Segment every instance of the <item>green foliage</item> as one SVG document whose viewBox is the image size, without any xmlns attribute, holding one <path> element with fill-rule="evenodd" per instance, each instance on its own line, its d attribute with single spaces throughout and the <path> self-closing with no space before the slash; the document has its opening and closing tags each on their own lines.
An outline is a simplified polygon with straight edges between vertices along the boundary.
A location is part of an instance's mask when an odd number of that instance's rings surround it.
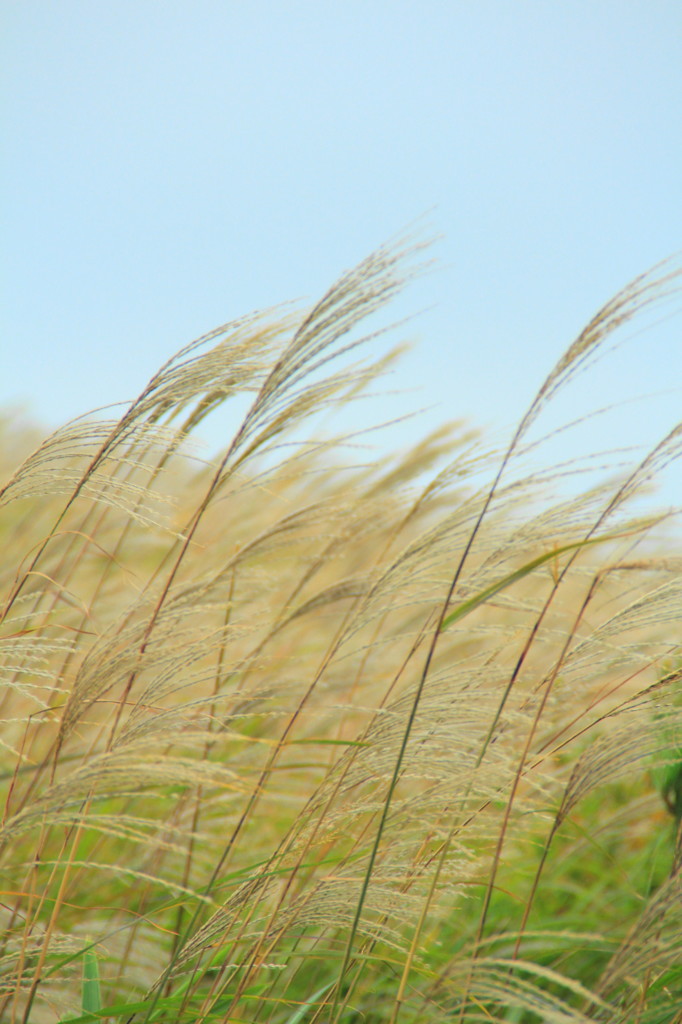
<svg viewBox="0 0 682 1024">
<path fill-rule="evenodd" d="M 657 758 L 657 764 L 653 772 L 653 777 L 668 810 L 673 816 L 678 827 L 682 818 L 682 729 L 679 722 L 679 714 L 672 716 L 666 713 L 670 708 L 679 713 L 682 709 L 682 669 L 678 666 L 668 668 L 662 678 L 659 710 L 654 713 L 659 724 L 663 743 Z"/>
<path fill-rule="evenodd" d="M 257 1024 L 439 1024 L 443 1021 L 673 1023 L 680 999 L 680 832 L 670 826 L 682 813 L 682 708 L 680 690 L 681 561 L 656 537 L 662 517 L 634 515 L 630 507 L 656 470 L 681 454 L 682 429 L 674 431 L 627 474 L 573 499 L 548 499 L 546 474 L 524 471 L 530 429 L 551 397 L 633 316 L 678 287 L 676 273 L 644 275 L 599 311 L 547 378 L 504 453 L 491 452 L 459 424 L 438 432 L 399 457 L 368 466 L 345 466 L 330 441 L 304 438 L 305 423 L 332 404 L 355 401 L 392 357 L 350 365 L 362 351 L 358 325 L 385 304 L 410 274 L 411 247 L 381 250 L 339 280 L 310 312 L 249 317 L 198 340 L 164 366 L 118 422 L 79 419 L 24 453 L 17 430 L 3 450 L 18 456 L 0 489 L 0 658 L 3 664 L 0 857 L 4 891 L 0 958 L 0 1018 L 30 1024 L 253 1022 Z M 246 393 L 252 403 L 222 455 L 202 463 L 188 444 L 192 432 L 215 407 Z"/>
<path fill-rule="evenodd" d="M 98 961 L 96 952 L 88 949 L 83 955 L 82 1009 L 84 1013 L 97 1013 L 102 1007 Z"/>
</svg>

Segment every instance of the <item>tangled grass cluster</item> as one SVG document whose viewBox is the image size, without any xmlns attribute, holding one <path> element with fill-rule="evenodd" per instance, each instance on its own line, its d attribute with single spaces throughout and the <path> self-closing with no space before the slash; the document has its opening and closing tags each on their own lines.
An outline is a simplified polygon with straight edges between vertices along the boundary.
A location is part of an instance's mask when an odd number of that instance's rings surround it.
<svg viewBox="0 0 682 1024">
<path fill-rule="evenodd" d="M 682 453 L 682 425 L 621 479 L 551 503 L 544 497 L 552 472 L 522 472 L 529 430 L 548 401 L 619 327 L 679 286 L 677 272 L 655 272 L 634 282 L 599 312 L 550 374 L 505 452 L 490 452 L 460 425 L 429 436 L 402 457 L 359 468 L 342 464 L 328 442 L 300 441 L 301 426 L 317 409 L 353 400 L 386 364 L 347 361 L 364 342 L 355 328 L 388 301 L 412 273 L 414 250 L 408 243 L 380 250 L 346 275 L 309 312 L 250 316 L 201 338 L 168 362 L 118 421 L 76 420 L 50 436 L 7 473 L 0 494 L 0 656 L 2 660 L 0 1019 L 15 1022 L 257 1022 L 263 1024 L 479 1021 L 633 1024 L 682 1022 L 682 928 L 680 820 L 682 559 L 658 534 L 664 516 L 633 514 L 631 503 L 657 470 Z M 252 402 L 228 447 L 214 463 L 200 462 L 187 439 L 214 408 L 245 392 Z M 5 458 L 22 443 L 7 424 Z"/>
</svg>

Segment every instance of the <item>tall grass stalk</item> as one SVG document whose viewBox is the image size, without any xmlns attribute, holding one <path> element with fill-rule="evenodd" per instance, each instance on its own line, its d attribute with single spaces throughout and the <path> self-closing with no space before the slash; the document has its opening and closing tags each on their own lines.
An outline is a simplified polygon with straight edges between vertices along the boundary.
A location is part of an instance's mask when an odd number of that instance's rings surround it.
<svg viewBox="0 0 682 1024">
<path fill-rule="evenodd" d="M 682 555 L 670 547 L 666 514 L 643 515 L 633 504 L 653 476 L 682 452 L 682 424 L 626 473 L 570 498 L 546 496 L 562 472 L 523 469 L 536 444 L 530 432 L 552 397 L 645 307 L 679 294 L 680 273 L 664 265 L 636 280 L 601 309 L 547 377 L 505 451 L 493 452 L 460 423 L 432 434 L 406 453 L 368 465 L 348 465 L 343 447 L 304 433 L 315 413 L 356 400 L 394 357 L 371 354 L 381 330 L 364 336 L 358 330 L 418 271 L 422 248 L 407 241 L 378 251 L 340 279 L 312 309 L 252 315 L 207 334 L 166 363 L 118 421 L 79 418 L 9 465 L 23 438 L 6 422 L 5 482 L 0 489 L 2 714 L 0 755 L 2 896 L 0 1018 L 15 1022 L 325 1022 L 665 1022 L 682 1021 L 680 818 Z M 246 393 L 251 405 L 218 459 L 201 461 L 190 437 L 214 409 Z"/>
</svg>

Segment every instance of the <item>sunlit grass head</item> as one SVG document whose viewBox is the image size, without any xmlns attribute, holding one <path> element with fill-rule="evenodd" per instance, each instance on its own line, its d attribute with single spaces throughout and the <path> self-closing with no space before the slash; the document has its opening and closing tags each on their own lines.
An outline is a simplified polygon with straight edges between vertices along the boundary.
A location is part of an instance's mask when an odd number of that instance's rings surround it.
<svg viewBox="0 0 682 1024">
<path fill-rule="evenodd" d="M 380 312 L 423 260 L 422 247 L 405 242 L 379 250 L 339 280 L 310 311 L 278 310 L 228 324 L 185 348 L 159 371 L 119 419 L 77 419 L 38 444 L 0 483 L 3 690 L 0 765 L 4 810 L 0 838 L 4 885 L 0 994 L 2 1019 L 50 1024 L 67 1020 L 226 1021 L 662 1021 L 682 994 L 679 972 L 679 815 L 681 560 L 660 531 L 671 517 L 631 505 L 654 474 L 681 454 L 679 427 L 626 471 L 576 496 L 546 497 L 556 467 L 528 469 L 529 433 L 555 393 L 645 306 L 675 293 L 679 275 L 668 266 L 641 277 L 602 308 L 549 374 L 509 442 L 497 452 L 459 423 L 390 458 L 349 462 L 347 448 L 305 432 L 311 416 L 354 401 L 391 359 L 362 321 Z M 192 446 L 192 433 L 215 408 L 247 395 L 247 410 L 220 454 L 207 460 Z"/>
</svg>

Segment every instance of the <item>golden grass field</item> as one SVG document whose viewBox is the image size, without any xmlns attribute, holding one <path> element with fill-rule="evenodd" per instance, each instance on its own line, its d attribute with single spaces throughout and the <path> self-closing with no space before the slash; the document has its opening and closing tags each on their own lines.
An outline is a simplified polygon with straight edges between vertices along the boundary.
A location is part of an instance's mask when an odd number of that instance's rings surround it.
<svg viewBox="0 0 682 1024">
<path fill-rule="evenodd" d="M 382 249 L 341 278 L 310 311 L 249 316 L 190 345 L 167 363 L 118 421 L 83 417 L 43 440 L 6 419 L 0 489 L 2 744 L 0 1020 L 15 1022 L 258 1022 L 263 1024 L 461 1022 L 668 1024 L 682 1021 L 681 685 L 682 550 L 671 542 L 671 516 L 631 507 L 658 469 L 682 453 L 682 426 L 624 473 L 576 497 L 551 497 L 552 471 L 525 470 L 529 430 L 552 397 L 616 330 L 679 289 L 679 274 L 668 268 L 644 275 L 603 307 L 551 372 L 506 450 L 494 451 L 459 423 L 418 442 L 411 451 L 368 465 L 351 465 L 330 441 L 307 437 L 306 422 L 320 409 L 353 401 L 389 362 L 358 329 L 416 272 L 420 249 L 407 243 Z M 207 462 L 192 446 L 191 434 L 216 407 L 246 394 L 251 405 L 222 454 Z"/>
</svg>

